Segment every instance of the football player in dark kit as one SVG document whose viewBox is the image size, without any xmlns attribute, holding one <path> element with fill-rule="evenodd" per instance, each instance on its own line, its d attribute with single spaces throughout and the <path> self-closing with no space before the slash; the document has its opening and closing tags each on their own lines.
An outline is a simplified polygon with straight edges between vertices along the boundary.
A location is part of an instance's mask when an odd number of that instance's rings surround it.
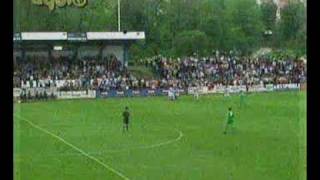
<svg viewBox="0 0 320 180">
<path fill-rule="evenodd" d="M 129 123 L 129 116 L 130 118 L 129 108 L 127 107 L 125 107 L 125 110 L 122 115 L 123 115 L 123 132 L 128 131 Z"/>
</svg>

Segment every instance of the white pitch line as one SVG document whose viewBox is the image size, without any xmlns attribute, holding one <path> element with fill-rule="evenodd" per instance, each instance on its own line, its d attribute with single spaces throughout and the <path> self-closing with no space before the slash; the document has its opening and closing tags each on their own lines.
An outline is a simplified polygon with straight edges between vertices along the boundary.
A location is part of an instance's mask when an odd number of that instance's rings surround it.
<svg viewBox="0 0 320 180">
<path fill-rule="evenodd" d="M 177 138 L 163 142 L 157 143 L 159 144 L 154 144 L 142 146 L 134 147 L 129 148 L 120 150 L 112 150 L 101 152 L 90 152 L 87 154 L 95 155 L 99 155 L 107 153 L 113 153 L 124 152 L 132 150 L 141 149 L 150 149 L 166 145 L 171 144 L 175 142 L 180 141 L 181 139 L 184 135 L 182 131 L 175 129 L 178 133 L 179 131 L 179 136 Z M 70 155 L 71 156 L 76 155 L 73 153 L 69 153 L 64 155 L 66 155 L 66 156 Z"/>
<path fill-rule="evenodd" d="M 122 150 L 114 150 L 106 151 L 106 153 L 110 153 L 125 152 L 129 150 L 140 149 L 150 149 L 156 147 L 158 147 L 169 144 L 179 141 L 184 136 L 183 132 L 177 129 L 175 129 L 179 134 L 179 136 L 175 139 L 163 142 L 157 143 L 159 144 L 145 145 L 147 146 L 134 147 Z M 55 114 L 55 118 L 57 114 L 57 111 L 56 109 L 54 116 Z M 46 107 L 49 111 L 51 111 L 50 109 Z M 89 153 L 92 154 L 98 154 L 96 153 Z M 100 152 L 99 154 L 101 154 Z"/>
<path fill-rule="evenodd" d="M 181 140 L 181 139 L 184 135 L 182 131 L 175 129 L 179 134 L 179 136 L 177 138 L 163 142 L 161 142 L 157 144 L 147 145 L 143 146 L 133 147 L 121 150 L 115 150 L 105 151 L 105 153 L 113 153 L 124 152 L 137 149 L 149 149 L 158 147 L 166 145 L 171 144 L 180 140 Z M 92 154 L 102 154 L 100 153 L 89 153 Z"/>
<path fill-rule="evenodd" d="M 119 176 L 123 179 L 125 180 L 129 180 L 130 179 L 118 171 L 106 164 L 102 162 L 96 158 L 90 155 L 74 145 L 68 142 L 62 138 L 56 135 L 41 127 L 33 123 L 25 118 L 24 118 L 17 116 L 15 117 L 17 117 L 26 122 L 27 122 L 33 127 L 39 130 L 40 130 L 45 133 L 50 135 L 55 138 L 59 140 L 70 147 L 77 151 L 83 155 L 103 166 L 103 167 Z"/>
<path fill-rule="evenodd" d="M 121 150 L 107 151 L 107 153 L 114 152 L 120 152 L 129 150 L 138 149 L 149 149 L 162 146 L 165 145 L 173 143 L 178 141 L 182 139 L 181 138 L 185 135 L 179 130 L 175 129 L 178 133 L 179 131 L 179 136 L 176 138 L 172 140 L 164 141 L 166 142 L 161 142 L 157 144 L 150 145 L 138 147 L 126 149 L 127 150 Z"/>
</svg>

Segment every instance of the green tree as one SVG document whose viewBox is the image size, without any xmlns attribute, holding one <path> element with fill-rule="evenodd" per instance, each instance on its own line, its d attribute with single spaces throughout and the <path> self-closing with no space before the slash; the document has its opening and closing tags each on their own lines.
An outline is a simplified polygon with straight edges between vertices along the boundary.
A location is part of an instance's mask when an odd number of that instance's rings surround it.
<svg viewBox="0 0 320 180">
<path fill-rule="evenodd" d="M 293 2 L 289 1 L 291 2 L 285 7 L 281 10 L 281 17 L 280 21 L 278 25 L 278 31 L 275 38 L 278 40 L 277 44 L 279 48 L 282 47 L 290 49 L 293 49 L 298 52 L 302 53 L 306 52 L 306 9 L 303 3 L 299 2 Z"/>
<path fill-rule="evenodd" d="M 220 0 L 216 1 L 206 0 L 208 1 L 203 1 L 201 8 L 202 9 L 201 14 L 200 29 L 207 34 L 210 42 L 208 48 L 221 49 L 225 49 L 226 47 L 225 39 L 226 33 L 225 33 L 228 28 L 229 25 L 226 20 L 226 15 L 225 11 L 226 9 L 224 0 Z"/>
<path fill-rule="evenodd" d="M 275 26 L 276 22 L 277 5 L 272 1 L 271 2 L 263 3 L 261 4 L 260 9 L 261 7 L 262 20 L 265 27 L 265 30 L 269 30 L 273 31 Z"/>
<path fill-rule="evenodd" d="M 239 0 L 235 1 L 229 1 L 226 10 L 227 17 L 226 18 L 227 23 L 229 24 L 226 30 L 226 34 L 224 37 L 227 43 L 226 47 L 229 49 L 238 49 L 245 53 L 249 53 L 261 46 L 261 42 L 263 33 L 264 32 L 264 28 L 263 24 L 261 20 L 261 12 L 256 3 L 255 0 Z"/>
<path fill-rule="evenodd" d="M 194 31 L 184 31 L 180 33 L 175 37 L 174 42 L 174 47 L 176 55 L 181 56 L 189 55 L 193 55 L 195 53 L 200 55 L 204 55 L 208 53 L 207 51 L 208 43 L 208 39 L 207 35 L 203 32 L 196 30 L 192 30 Z"/>
<path fill-rule="evenodd" d="M 155 55 L 160 53 L 167 56 L 192 54 L 195 50 L 201 53 L 212 52 L 213 49 L 226 50 L 238 49 L 246 53 L 249 53 L 266 45 L 276 49 L 281 47 L 293 49 L 302 53 L 306 51 L 306 12 L 303 3 L 291 3 L 281 11 L 282 17 L 279 23 L 275 23 L 276 8 L 274 3 L 263 4 L 259 7 L 255 0 L 121 0 L 121 29 L 129 31 L 144 31 L 146 34 L 146 40 L 142 42 L 131 50 L 133 57 L 139 57 Z M 117 31 L 117 9 L 117 0 L 89 0 L 87 6 L 83 8 L 68 6 L 51 11 L 45 6 L 40 6 L 31 4 L 31 0 L 16 0 L 15 4 L 15 31 L 65 31 L 69 32 L 90 31 Z M 273 34 L 267 38 L 263 38 L 264 30 L 272 30 Z"/>
</svg>

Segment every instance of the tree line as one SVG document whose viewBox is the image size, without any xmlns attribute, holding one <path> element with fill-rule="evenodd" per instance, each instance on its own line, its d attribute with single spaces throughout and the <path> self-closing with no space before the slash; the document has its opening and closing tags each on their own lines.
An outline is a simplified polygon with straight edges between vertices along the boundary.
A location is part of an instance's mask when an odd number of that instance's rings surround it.
<svg viewBox="0 0 320 180">
<path fill-rule="evenodd" d="M 217 49 L 225 51 L 234 50 L 238 50 L 245 54 L 251 53 L 262 47 L 269 47 L 275 49 L 289 49 L 300 55 L 306 54 L 306 9 L 303 3 L 292 1 L 281 10 L 281 18 L 277 21 L 277 8 L 276 4 L 270 3 L 265 3 L 258 5 L 255 0 L 121 0 L 121 29 L 129 31 L 145 31 L 146 35 L 146 40 L 135 44 L 130 48 L 131 54 L 136 58 L 141 58 L 161 54 L 167 56 L 186 56 L 194 54 L 205 55 L 212 53 L 212 50 Z M 117 31 L 117 0 L 88 0 L 88 4 L 84 8 L 68 7 L 60 8 L 50 11 L 44 6 L 37 6 L 31 3 L 31 0 L 15 0 L 14 28 L 16 32 L 23 31 L 59 31 L 76 32 L 99 31 Z"/>
</svg>

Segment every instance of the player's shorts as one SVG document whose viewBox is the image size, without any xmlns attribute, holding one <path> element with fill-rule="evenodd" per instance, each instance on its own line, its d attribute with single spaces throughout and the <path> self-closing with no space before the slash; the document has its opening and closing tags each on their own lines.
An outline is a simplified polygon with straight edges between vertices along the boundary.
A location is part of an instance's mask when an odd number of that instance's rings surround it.
<svg viewBox="0 0 320 180">
<path fill-rule="evenodd" d="M 228 119 L 227 124 L 233 124 L 234 121 L 233 120 L 229 120 Z"/>
<path fill-rule="evenodd" d="M 123 123 L 127 125 L 129 124 L 129 120 L 124 120 Z"/>
</svg>

